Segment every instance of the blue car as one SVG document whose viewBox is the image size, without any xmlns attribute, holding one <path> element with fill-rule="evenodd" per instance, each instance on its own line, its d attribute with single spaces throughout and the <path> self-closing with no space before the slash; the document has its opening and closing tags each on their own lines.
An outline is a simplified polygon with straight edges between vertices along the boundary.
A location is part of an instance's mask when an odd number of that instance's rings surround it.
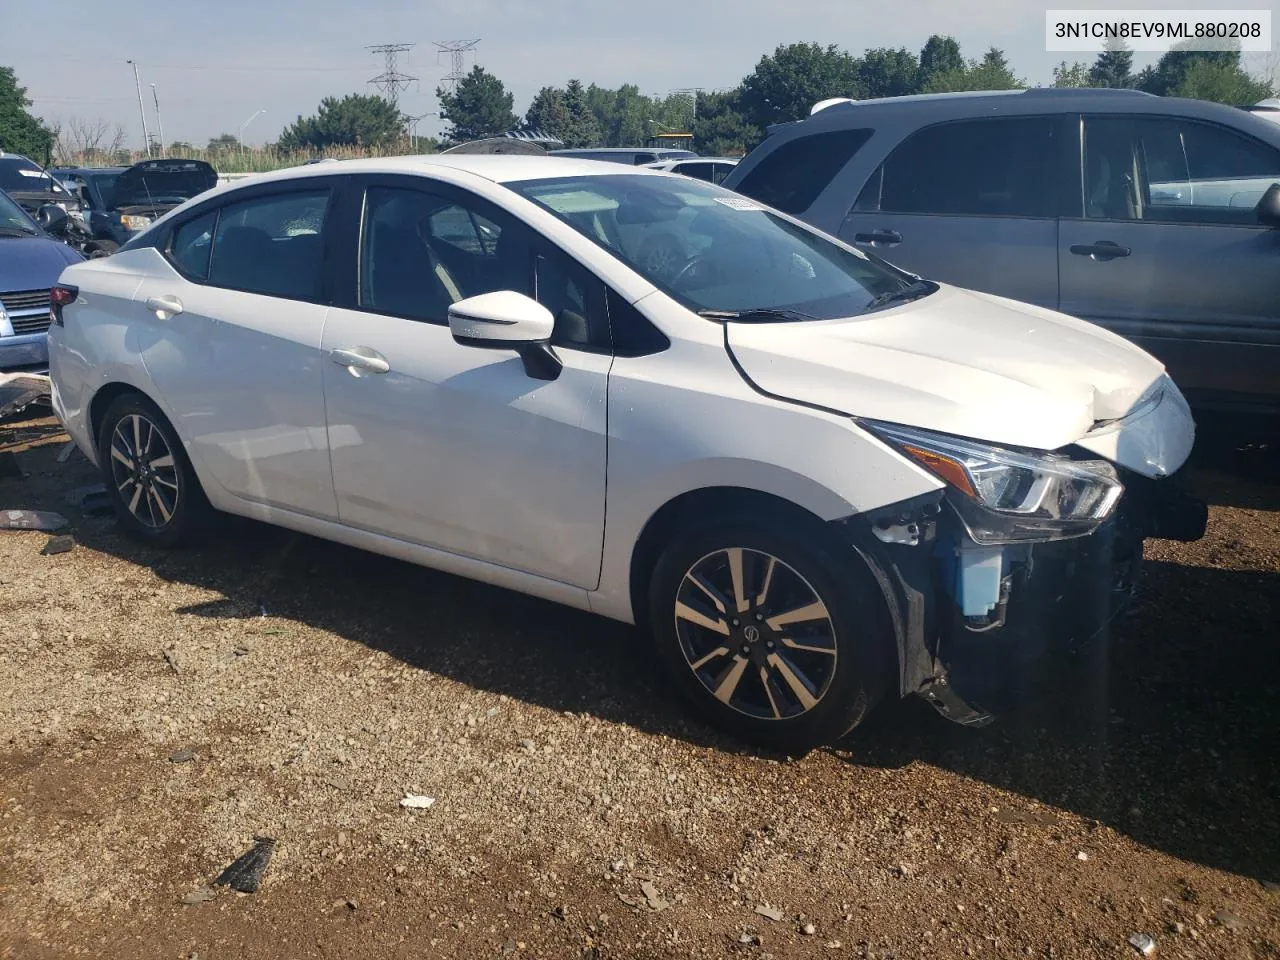
<svg viewBox="0 0 1280 960">
<path fill-rule="evenodd" d="M 50 236 L 7 194 L 0 190 L 0 370 L 46 367 L 48 362 L 47 331 L 50 324 L 50 288 L 54 286 L 65 267 L 84 259 L 77 251 Z"/>
</svg>

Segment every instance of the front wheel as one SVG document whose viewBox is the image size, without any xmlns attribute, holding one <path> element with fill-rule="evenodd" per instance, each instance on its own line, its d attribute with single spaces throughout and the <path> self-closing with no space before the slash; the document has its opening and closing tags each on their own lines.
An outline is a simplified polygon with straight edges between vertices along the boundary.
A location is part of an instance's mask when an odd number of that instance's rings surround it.
<svg viewBox="0 0 1280 960">
<path fill-rule="evenodd" d="M 813 529 L 747 520 L 717 524 L 679 536 L 661 556 L 651 582 L 649 619 L 662 661 L 681 692 L 714 723 L 741 739 L 799 752 L 837 740 L 859 723 L 881 694 L 894 647 L 884 598 L 862 561 L 851 548 L 829 541 L 816 521 Z"/>
<path fill-rule="evenodd" d="M 98 440 L 98 461 L 109 499 L 123 528 L 137 539 L 162 546 L 172 546 L 192 538 L 204 530 L 212 511 L 175 432 L 161 412 L 140 394 L 128 394 L 113 401 L 103 418 Z"/>
<path fill-rule="evenodd" d="M 104 240 L 98 240 L 84 247 L 88 259 L 98 259 L 107 257 L 118 251 L 119 247 L 114 241 Z"/>
</svg>

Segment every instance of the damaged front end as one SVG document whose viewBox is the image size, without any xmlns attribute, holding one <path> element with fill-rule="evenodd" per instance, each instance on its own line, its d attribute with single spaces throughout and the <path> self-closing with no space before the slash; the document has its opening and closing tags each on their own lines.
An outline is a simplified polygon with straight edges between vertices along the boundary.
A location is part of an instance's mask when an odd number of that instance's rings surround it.
<svg viewBox="0 0 1280 960">
<path fill-rule="evenodd" d="M 878 574 L 894 613 L 898 635 L 901 694 L 920 694 L 948 719 L 970 725 L 983 725 L 1028 689 L 1035 673 L 1051 653 L 1075 649 L 1099 636 L 1132 597 L 1141 565 L 1143 539 L 1153 537 L 1192 541 L 1204 535 L 1207 507 L 1185 493 L 1177 476 L 1149 477 L 1099 458 L 1082 448 L 1048 454 L 1013 450 L 898 426 L 874 424 L 869 429 L 947 483 L 943 489 L 849 519 L 855 545 Z"/>
</svg>

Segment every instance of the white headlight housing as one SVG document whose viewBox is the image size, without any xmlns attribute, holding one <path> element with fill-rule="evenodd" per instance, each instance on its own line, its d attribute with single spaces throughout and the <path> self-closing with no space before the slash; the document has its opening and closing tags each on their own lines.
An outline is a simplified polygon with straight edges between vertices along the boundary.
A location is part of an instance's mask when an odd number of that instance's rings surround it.
<svg viewBox="0 0 1280 960">
<path fill-rule="evenodd" d="M 1053 540 L 1088 535 L 1112 513 L 1124 490 L 1113 465 L 1105 460 L 1078 461 L 1053 453 L 1022 453 L 984 443 L 891 424 L 869 423 L 865 426 L 914 461 L 947 483 L 954 495 L 950 498 L 973 540 L 987 544 Z"/>
</svg>

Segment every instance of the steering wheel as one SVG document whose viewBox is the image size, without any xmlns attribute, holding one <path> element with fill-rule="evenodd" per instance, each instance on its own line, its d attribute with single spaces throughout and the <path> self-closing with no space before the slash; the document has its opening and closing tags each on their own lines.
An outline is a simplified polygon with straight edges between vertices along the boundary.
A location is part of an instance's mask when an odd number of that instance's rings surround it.
<svg viewBox="0 0 1280 960">
<path fill-rule="evenodd" d="M 697 277 L 700 271 L 705 271 L 709 274 L 714 271 L 713 262 L 703 254 L 695 254 L 686 261 L 668 282 L 671 287 L 679 289 L 684 281 L 692 279 L 703 279 Z"/>
</svg>

